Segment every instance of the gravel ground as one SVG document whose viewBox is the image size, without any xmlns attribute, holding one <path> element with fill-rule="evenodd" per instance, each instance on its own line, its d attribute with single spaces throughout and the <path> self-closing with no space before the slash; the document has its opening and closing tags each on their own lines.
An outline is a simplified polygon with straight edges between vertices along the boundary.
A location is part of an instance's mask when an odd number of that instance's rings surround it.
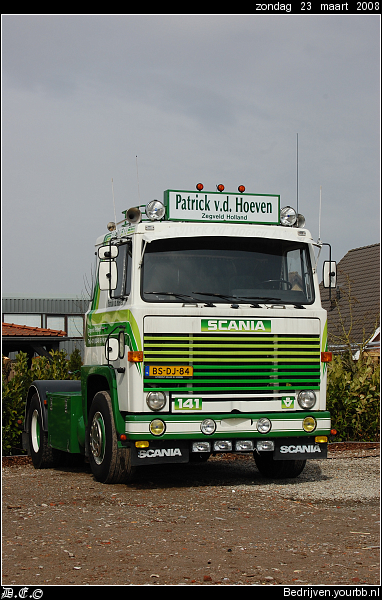
<svg viewBox="0 0 382 600">
<path fill-rule="evenodd" d="M 289 480 L 268 480 L 259 475 L 252 457 L 219 455 L 200 465 L 170 465 L 142 470 L 134 483 L 127 485 L 103 485 L 94 480 L 87 465 L 80 469 L 50 469 L 36 472 L 27 457 L 3 459 L 3 560 L 2 585 L 298 585 L 370 585 L 379 585 L 379 444 L 331 444 L 327 461 L 309 461 L 300 478 Z"/>
</svg>

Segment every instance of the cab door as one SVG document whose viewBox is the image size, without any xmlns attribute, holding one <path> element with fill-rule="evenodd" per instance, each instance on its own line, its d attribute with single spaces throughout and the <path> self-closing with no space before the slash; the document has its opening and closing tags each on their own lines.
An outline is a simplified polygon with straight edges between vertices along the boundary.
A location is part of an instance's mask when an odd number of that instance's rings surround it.
<svg viewBox="0 0 382 600">
<path fill-rule="evenodd" d="M 105 345 L 105 358 L 108 364 L 114 368 L 116 378 L 118 394 L 118 401 L 120 410 L 127 410 L 128 376 L 128 366 L 127 357 L 129 340 L 127 322 L 128 307 L 130 303 L 131 281 L 132 247 L 132 240 L 130 238 L 118 246 L 118 254 L 115 259 L 116 269 L 117 273 L 115 287 L 109 291 L 108 307 L 105 312 L 108 313 L 107 320 L 108 324 L 107 329 L 108 336 Z"/>
</svg>

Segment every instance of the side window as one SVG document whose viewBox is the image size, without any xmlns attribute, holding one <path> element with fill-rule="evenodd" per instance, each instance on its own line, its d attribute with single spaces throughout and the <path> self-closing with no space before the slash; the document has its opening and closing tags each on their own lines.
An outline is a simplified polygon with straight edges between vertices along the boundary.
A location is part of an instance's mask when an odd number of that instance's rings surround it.
<svg viewBox="0 0 382 600">
<path fill-rule="evenodd" d="M 115 259 L 117 267 L 117 287 L 111 291 L 111 298 L 119 298 L 129 296 L 131 289 L 131 241 L 119 246 L 118 256 Z"/>
<path fill-rule="evenodd" d="M 312 281 L 311 276 L 311 270 L 308 264 L 308 255 L 306 249 L 297 248 L 287 253 L 287 277 L 285 277 L 291 285 L 291 291 L 303 293 L 308 302 L 312 302 L 314 298 Z"/>
<path fill-rule="evenodd" d="M 303 291 L 303 282 L 301 270 L 300 249 L 296 249 L 291 251 L 287 255 L 287 277 L 285 277 L 289 282 L 292 286 L 291 290 L 298 291 Z"/>
</svg>

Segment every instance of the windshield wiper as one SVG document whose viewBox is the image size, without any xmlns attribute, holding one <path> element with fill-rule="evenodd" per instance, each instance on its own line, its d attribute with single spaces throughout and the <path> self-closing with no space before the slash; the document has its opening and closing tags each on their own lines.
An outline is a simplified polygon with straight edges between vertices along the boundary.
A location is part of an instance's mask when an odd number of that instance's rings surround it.
<svg viewBox="0 0 382 600">
<path fill-rule="evenodd" d="M 228 300 L 228 301 L 233 300 L 239 301 L 242 300 L 250 300 L 254 303 L 261 301 L 262 303 L 273 301 L 281 301 L 281 298 L 271 297 L 251 297 L 243 296 L 227 295 L 212 293 L 204 293 L 193 291 L 193 294 L 217 297 Z M 261 307 L 257 304 L 253 304 L 253 307 L 257 308 Z"/>
<path fill-rule="evenodd" d="M 149 295 L 149 294 L 154 295 L 158 295 L 173 296 L 180 299 L 184 299 L 183 300 L 187 298 L 194 302 L 198 303 L 198 300 L 189 295 L 185 294 L 178 293 L 172 292 L 154 291 L 146 292 L 148 291 L 142 293 L 146 294 Z"/>
<path fill-rule="evenodd" d="M 241 297 L 242 299 L 246 299 L 256 301 L 260 301 L 264 303 L 267 302 L 265 303 L 272 301 L 281 301 L 281 298 L 273 297 L 265 297 L 258 296 L 254 297 Z"/>
<path fill-rule="evenodd" d="M 205 293 L 193 291 L 192 293 L 195 294 L 199 295 L 216 297 L 227 300 L 227 301 L 238 300 L 239 298 L 233 295 L 226 295 L 214 293 Z M 231 307 L 234 308 L 239 308 L 239 304 L 232 304 Z M 209 305 L 208 302 L 207 305 Z"/>
<path fill-rule="evenodd" d="M 233 299 L 237 299 L 238 297 L 231 295 L 226 295 L 214 293 L 205 293 L 193 291 L 192 293 L 195 294 L 200 295 L 217 297 L 222 298 L 228 300 Z"/>
</svg>

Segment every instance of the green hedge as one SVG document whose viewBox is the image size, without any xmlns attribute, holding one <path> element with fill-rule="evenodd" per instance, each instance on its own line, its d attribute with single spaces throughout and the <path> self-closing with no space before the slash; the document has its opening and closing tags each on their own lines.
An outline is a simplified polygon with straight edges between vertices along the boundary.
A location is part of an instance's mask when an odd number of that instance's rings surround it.
<svg viewBox="0 0 382 600">
<path fill-rule="evenodd" d="M 380 420 L 380 366 L 365 354 L 357 361 L 353 361 L 350 357 L 345 355 L 333 356 L 333 361 L 328 364 L 327 407 L 331 414 L 332 426 L 338 432 L 336 439 L 342 441 L 379 441 L 380 432 L 379 428 Z"/>
<path fill-rule="evenodd" d="M 380 366 L 366 356 L 355 362 L 343 356 L 334 356 L 332 362 L 328 364 L 327 409 L 331 412 L 332 426 L 338 432 L 336 439 L 343 441 L 379 441 L 380 403 Z M 3 392 L 2 415 L 3 434 L 2 441 L 3 455 L 22 454 L 21 437 L 25 407 L 25 400 L 30 383 L 35 380 L 50 379 L 64 380 L 80 378 L 81 357 L 79 351 L 75 350 L 68 360 L 64 351 L 51 351 L 51 360 L 45 357 L 39 357 L 33 360 L 32 368 L 28 369 L 27 356 L 24 352 L 19 353 L 13 367 L 15 374 L 12 380 L 7 381 L 8 374 L 3 367 Z"/>
<path fill-rule="evenodd" d="M 16 359 L 12 366 L 14 377 L 8 381 L 9 369 L 3 365 L 2 414 L 2 447 L 3 455 L 23 454 L 21 438 L 25 409 L 25 402 L 28 389 L 32 381 L 46 379 L 67 380 L 80 378 L 81 356 L 77 348 L 67 360 L 65 351 L 50 351 L 51 359 L 44 357 L 38 357 L 33 360 L 32 367 L 28 368 L 28 357 L 26 353 L 19 352 Z"/>
</svg>

